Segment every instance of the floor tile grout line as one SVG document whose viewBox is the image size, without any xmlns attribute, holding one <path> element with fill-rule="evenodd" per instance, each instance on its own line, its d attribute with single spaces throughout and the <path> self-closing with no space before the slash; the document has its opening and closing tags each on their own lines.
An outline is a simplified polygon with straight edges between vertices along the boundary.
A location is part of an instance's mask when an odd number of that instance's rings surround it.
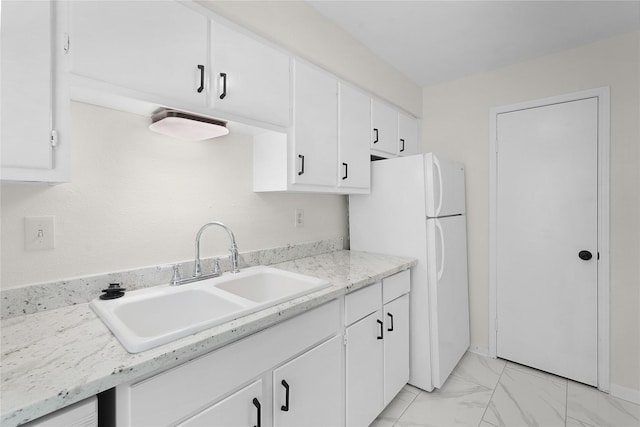
<svg viewBox="0 0 640 427">
<path fill-rule="evenodd" d="M 485 416 L 497 388 L 503 375 L 507 365 L 506 361 L 498 378 L 498 380 L 494 386 L 493 389 L 491 396 L 487 403 L 487 404 L 478 424 L 478 427 L 480 427 L 480 425 L 484 420 L 484 416 Z M 492 423 L 487 422 L 488 424 L 493 425 Z"/>
<path fill-rule="evenodd" d="M 423 392 L 421 389 L 417 394 L 415 394 L 413 399 L 411 401 L 400 414 L 395 420 L 392 425 L 392 427 L 395 427 L 400 418 L 401 418 L 408 409 L 415 401 L 417 398 L 419 394 Z"/>
</svg>

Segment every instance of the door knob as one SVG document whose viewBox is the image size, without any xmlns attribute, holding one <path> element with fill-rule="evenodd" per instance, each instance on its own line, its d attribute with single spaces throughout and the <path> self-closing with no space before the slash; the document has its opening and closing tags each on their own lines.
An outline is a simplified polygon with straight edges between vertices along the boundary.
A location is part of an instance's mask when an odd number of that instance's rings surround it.
<svg viewBox="0 0 640 427">
<path fill-rule="evenodd" d="M 591 259 L 592 258 L 592 254 L 591 252 L 586 250 L 581 250 L 578 255 L 580 259 L 587 261 Z"/>
</svg>

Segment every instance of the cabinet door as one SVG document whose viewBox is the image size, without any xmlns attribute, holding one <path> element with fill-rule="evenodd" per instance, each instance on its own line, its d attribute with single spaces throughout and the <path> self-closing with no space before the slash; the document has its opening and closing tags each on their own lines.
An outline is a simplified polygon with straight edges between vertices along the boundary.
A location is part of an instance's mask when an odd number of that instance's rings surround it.
<svg viewBox="0 0 640 427">
<path fill-rule="evenodd" d="M 418 120 L 403 113 L 398 113 L 399 139 L 399 154 L 402 156 L 414 155 L 419 153 L 419 124 Z"/>
<path fill-rule="evenodd" d="M 373 98 L 372 103 L 372 126 L 373 130 L 371 148 L 372 149 L 391 154 L 397 155 L 399 150 L 398 141 L 398 112 L 391 107 Z"/>
<path fill-rule="evenodd" d="M 262 419 L 264 399 L 262 393 L 262 381 L 258 380 L 221 401 L 179 425 L 179 427 L 215 426 L 224 427 L 236 427 L 258 426 L 262 424 Z"/>
<path fill-rule="evenodd" d="M 212 104 L 213 108 L 241 116 L 282 126 L 288 126 L 290 121 L 290 61 L 289 56 L 253 38 L 218 23 L 212 23 L 212 41 L 213 79 Z"/>
<path fill-rule="evenodd" d="M 282 427 L 287 426 L 295 427 L 304 426 L 344 426 L 344 400 L 342 390 L 342 336 L 336 336 L 277 369 L 273 372 L 274 401 L 273 414 L 274 426 Z"/>
<path fill-rule="evenodd" d="M 198 68 L 207 64 L 207 18 L 175 1 L 72 1 L 71 6 L 71 27 L 70 42 L 72 58 L 71 71 L 76 74 L 142 92 L 164 96 L 169 100 L 179 100 L 202 106 L 206 105 L 206 70 Z"/>
<path fill-rule="evenodd" d="M 48 169 L 53 167 L 53 148 L 51 144 L 52 92 L 52 13 L 53 3 L 46 1 L 2 1 L 1 28 L 1 122 L 1 153 L 2 167 Z"/>
<path fill-rule="evenodd" d="M 330 75 L 308 65 L 295 61 L 294 111 L 294 148 L 292 162 L 292 178 L 294 183 L 327 186 L 335 186 L 337 173 L 337 81 Z"/>
<path fill-rule="evenodd" d="M 384 305 L 385 330 L 384 355 L 384 405 L 386 406 L 397 394 L 409 380 L 409 293 L 402 296 Z"/>
<path fill-rule="evenodd" d="M 370 152 L 369 143 L 371 136 L 371 115 L 370 98 L 364 94 L 344 84 L 339 85 L 339 157 L 338 166 L 339 170 L 338 187 L 344 187 L 368 189 L 370 185 Z"/>
<path fill-rule="evenodd" d="M 384 362 L 384 332 L 382 322 L 382 310 L 378 310 L 347 328 L 346 333 L 347 338 L 346 359 L 346 426 L 368 426 L 384 408 L 383 398 L 384 380 L 383 366 Z"/>
</svg>

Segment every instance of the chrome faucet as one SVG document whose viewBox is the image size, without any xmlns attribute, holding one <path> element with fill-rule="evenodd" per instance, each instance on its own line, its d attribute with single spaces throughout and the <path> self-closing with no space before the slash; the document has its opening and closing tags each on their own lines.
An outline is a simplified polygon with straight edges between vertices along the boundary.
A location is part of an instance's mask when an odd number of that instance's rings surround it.
<svg viewBox="0 0 640 427">
<path fill-rule="evenodd" d="M 171 285 L 180 285 L 219 276 L 222 274 L 217 257 L 215 260 L 213 271 L 207 274 L 202 274 L 200 255 L 200 239 L 204 230 L 210 226 L 215 225 L 222 227 L 226 231 L 229 236 L 231 243 L 230 254 L 231 252 L 231 273 L 237 273 L 240 271 L 238 267 L 239 261 L 238 262 L 239 255 L 235 237 L 230 228 L 221 222 L 213 221 L 202 226 L 197 233 L 195 243 L 195 254 L 194 269 L 192 277 L 183 279 L 181 278 L 178 265 L 174 265 L 173 270 L 173 275 L 171 281 Z"/>
<path fill-rule="evenodd" d="M 213 221 L 202 226 L 198 232 L 196 237 L 195 248 L 195 261 L 193 277 L 200 277 L 202 274 L 201 270 L 200 251 L 200 238 L 204 230 L 210 226 L 215 225 L 222 227 L 228 234 L 231 241 L 231 246 L 230 250 L 231 254 L 232 273 L 239 273 L 238 264 L 238 250 L 234 234 L 233 233 L 230 228 L 221 222 Z"/>
</svg>

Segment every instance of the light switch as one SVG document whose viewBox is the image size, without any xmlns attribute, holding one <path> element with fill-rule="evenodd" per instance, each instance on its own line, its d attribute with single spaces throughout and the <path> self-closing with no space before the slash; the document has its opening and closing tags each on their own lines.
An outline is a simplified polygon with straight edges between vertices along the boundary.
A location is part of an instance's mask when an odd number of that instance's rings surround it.
<svg viewBox="0 0 640 427">
<path fill-rule="evenodd" d="M 294 210 L 295 218 L 295 228 L 304 227 L 304 210 L 299 208 L 298 208 Z"/>
<path fill-rule="evenodd" d="M 55 245 L 55 216 L 36 216 L 31 217 L 24 217 L 25 251 L 32 251 L 54 249 Z"/>
</svg>

